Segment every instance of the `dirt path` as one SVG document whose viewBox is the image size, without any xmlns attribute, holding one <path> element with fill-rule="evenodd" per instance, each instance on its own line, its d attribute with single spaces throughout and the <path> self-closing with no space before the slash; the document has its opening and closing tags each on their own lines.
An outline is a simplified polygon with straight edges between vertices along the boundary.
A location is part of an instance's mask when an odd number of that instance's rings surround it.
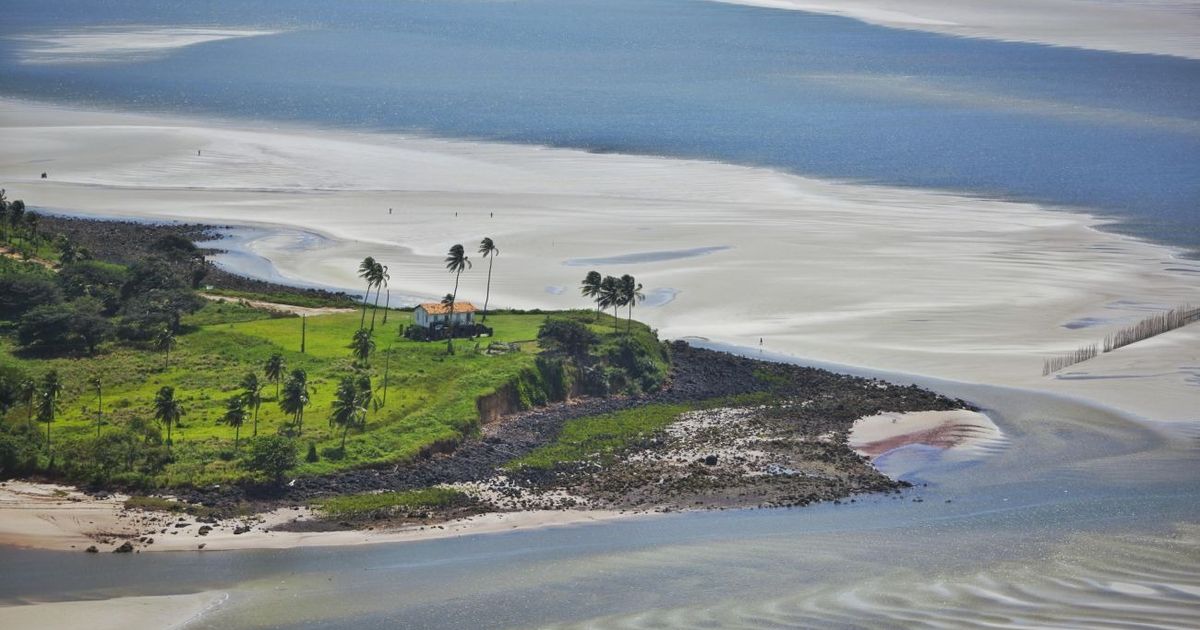
<svg viewBox="0 0 1200 630">
<path fill-rule="evenodd" d="M 45 259 L 34 257 L 26 259 L 19 253 L 7 246 L 0 245 L 0 256 L 14 260 L 26 262 L 33 262 L 53 271 L 56 267 L 54 262 Z"/>
<path fill-rule="evenodd" d="M 265 310 L 288 313 L 305 316 L 313 316 L 352 312 L 358 310 L 354 308 L 330 307 L 307 307 L 278 303 L 210 294 L 199 292 L 200 297 L 213 301 L 226 301 L 238 303 L 254 308 Z"/>
</svg>

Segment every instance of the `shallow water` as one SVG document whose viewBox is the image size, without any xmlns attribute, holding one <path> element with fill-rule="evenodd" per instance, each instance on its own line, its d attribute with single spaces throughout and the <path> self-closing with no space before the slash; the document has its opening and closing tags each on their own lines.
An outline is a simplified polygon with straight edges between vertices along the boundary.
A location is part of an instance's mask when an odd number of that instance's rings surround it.
<svg viewBox="0 0 1200 630">
<path fill-rule="evenodd" d="M 919 623 L 946 627 L 990 623 L 1018 626 L 1097 627 L 1127 625 L 1135 620 L 1164 627 L 1185 627 L 1200 622 L 1200 524 L 1200 445 L 1193 434 L 1165 432 L 1080 403 L 1027 392 L 922 380 L 926 384 L 978 403 L 1006 436 L 1007 444 L 969 460 L 943 460 L 928 453 L 904 463 L 915 488 L 896 496 L 862 496 L 852 503 L 795 509 L 713 512 L 642 517 L 620 522 L 404 544 L 246 552 L 120 555 L 0 551 L 7 574 L 23 578 L 0 580 L 0 600 L 79 598 L 216 589 L 231 592 L 230 600 L 194 623 L 199 628 L 466 627 L 523 627 L 542 625 L 591 628 L 828 626 L 855 627 Z"/>
<path fill-rule="evenodd" d="M 440 135 L 713 159 L 774 167 L 809 175 L 955 190 L 1093 209 L 1119 217 L 1124 231 L 1194 248 L 1200 247 L 1200 61 L 965 39 L 875 27 L 842 18 L 684 0 L 560 0 L 420 2 L 345 0 L 335 6 L 313 0 L 185 3 L 14 0 L 6 3 L 0 39 L 0 94 L 127 108 L 387 131 L 419 131 Z M 281 31 L 146 53 L 128 41 L 195 37 L 195 26 Z M 114 50 L 94 50 L 94 58 L 28 63 L 27 56 L 40 45 L 29 37 L 77 42 L 82 33 L 94 48 L 109 41 Z"/>
</svg>

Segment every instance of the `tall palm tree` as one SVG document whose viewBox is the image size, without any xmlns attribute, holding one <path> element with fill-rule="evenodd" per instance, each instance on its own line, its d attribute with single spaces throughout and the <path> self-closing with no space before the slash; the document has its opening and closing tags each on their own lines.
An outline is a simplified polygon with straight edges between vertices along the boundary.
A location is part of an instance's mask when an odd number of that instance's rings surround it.
<svg viewBox="0 0 1200 630">
<path fill-rule="evenodd" d="M 253 410 L 253 436 L 257 436 L 257 430 L 259 411 L 262 401 L 262 384 L 254 372 L 248 372 L 243 378 L 240 384 L 242 391 L 241 396 L 246 406 Z"/>
<path fill-rule="evenodd" d="M 307 373 L 301 369 L 294 369 L 290 375 L 284 387 L 282 397 L 279 401 L 279 405 L 282 411 L 291 415 L 297 427 L 297 436 L 302 434 L 304 408 L 310 403 L 310 393 L 307 382 Z"/>
<path fill-rule="evenodd" d="M 453 342 L 455 325 L 454 320 L 454 309 L 460 277 L 463 270 L 471 268 L 471 263 L 461 243 L 451 247 L 444 261 L 446 269 L 451 273 L 455 274 L 455 283 L 449 306 L 449 335 L 447 341 L 447 352 L 453 354 Z"/>
<path fill-rule="evenodd" d="M 589 271 L 581 285 L 580 289 L 583 296 L 591 298 L 596 304 L 596 319 L 598 320 L 601 307 L 599 300 L 603 279 L 600 273 L 596 271 Z"/>
<path fill-rule="evenodd" d="M 35 381 L 31 379 L 26 379 L 20 384 L 19 391 L 20 398 L 27 404 L 27 422 L 29 429 L 33 429 L 33 417 L 35 409 L 35 398 L 37 394 L 37 385 Z"/>
<path fill-rule="evenodd" d="M 617 322 L 619 321 L 617 311 L 620 306 L 623 306 L 621 284 L 619 279 L 613 276 L 605 276 L 602 282 L 598 298 L 598 304 L 604 308 L 612 307 L 614 310 L 614 333 L 617 329 Z"/>
<path fill-rule="evenodd" d="M 169 328 L 165 327 L 154 337 L 154 349 L 164 352 L 165 361 L 164 362 L 164 370 L 169 369 L 169 358 L 171 349 L 176 345 L 176 338 L 173 332 Z"/>
<path fill-rule="evenodd" d="M 37 247 L 38 235 L 38 229 L 40 221 L 40 216 L 35 212 L 29 211 L 24 213 L 24 222 L 26 225 L 28 231 L 27 235 L 28 239 L 27 240 L 32 243 L 35 251 Z"/>
<path fill-rule="evenodd" d="M 488 312 L 488 305 L 490 298 L 490 285 L 494 260 L 501 252 L 490 237 L 484 237 L 481 242 L 478 251 L 484 258 L 488 260 L 488 272 L 482 321 L 486 321 Z"/>
<path fill-rule="evenodd" d="M 8 230 L 9 204 L 6 196 L 6 192 L 4 189 L 0 189 L 0 228 L 3 228 L 4 232 L 4 240 L 8 241 Z"/>
<path fill-rule="evenodd" d="M 96 426 L 96 437 L 100 438 L 101 427 L 103 415 L 102 398 L 102 380 L 98 377 L 91 378 L 91 383 L 95 389 L 97 397 Z"/>
<path fill-rule="evenodd" d="M 362 426 L 365 422 L 365 416 L 367 409 L 367 399 L 369 391 L 364 393 L 353 377 L 347 376 L 342 379 L 335 393 L 331 409 L 330 425 L 340 427 L 343 432 L 341 446 L 344 452 L 347 433 L 350 428 Z"/>
<path fill-rule="evenodd" d="M 283 356 L 278 353 L 274 353 L 266 362 L 264 366 L 264 372 L 266 379 L 270 382 L 274 382 L 276 386 L 276 401 L 278 401 L 280 393 L 279 390 L 285 368 L 285 362 Z"/>
<path fill-rule="evenodd" d="M 235 395 L 226 401 L 226 410 L 221 420 L 223 423 L 235 428 L 235 449 L 237 449 L 240 439 L 240 429 L 245 423 L 247 417 L 246 400 L 240 395 Z"/>
<path fill-rule="evenodd" d="M 627 328 L 627 335 L 631 332 L 632 309 L 640 302 L 644 300 L 645 296 L 642 292 L 643 284 L 636 282 L 635 278 L 628 274 L 624 274 L 620 279 L 621 297 L 624 304 L 628 307 Z"/>
<path fill-rule="evenodd" d="M 365 316 L 371 289 L 374 285 L 374 277 L 376 262 L 373 257 L 368 256 L 363 259 L 358 268 L 358 276 L 367 281 L 367 288 L 363 300 L 363 307 L 362 314 L 360 318 L 360 328 L 365 325 Z"/>
<path fill-rule="evenodd" d="M 376 345 L 369 331 L 365 329 L 359 329 L 354 333 L 353 338 L 348 347 L 351 349 L 355 358 L 362 366 L 366 367 L 369 363 L 370 354 L 375 349 Z"/>
<path fill-rule="evenodd" d="M 172 437 L 172 427 L 177 425 L 183 414 L 182 405 L 174 398 L 174 388 L 170 386 L 164 386 L 157 392 L 154 404 L 154 416 L 156 420 L 167 428 L 167 438 L 166 443 L 169 447 L 173 444 Z"/>
<path fill-rule="evenodd" d="M 376 285 L 376 295 L 374 305 L 372 311 L 372 319 L 370 329 L 372 332 L 374 330 L 375 320 L 379 301 L 381 293 L 381 288 L 386 288 L 390 279 L 387 266 L 377 263 L 373 273 L 373 277 Z"/>
<path fill-rule="evenodd" d="M 58 400 L 62 393 L 63 386 L 56 370 L 52 369 L 45 374 L 42 381 L 40 396 L 38 400 L 38 420 L 47 424 L 47 452 L 51 451 L 51 424 L 54 420 L 59 405 Z"/>
</svg>

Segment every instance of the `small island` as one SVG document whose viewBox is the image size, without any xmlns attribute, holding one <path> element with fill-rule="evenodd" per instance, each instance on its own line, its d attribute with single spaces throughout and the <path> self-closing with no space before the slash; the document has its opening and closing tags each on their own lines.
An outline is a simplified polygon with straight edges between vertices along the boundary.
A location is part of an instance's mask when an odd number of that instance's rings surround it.
<svg viewBox="0 0 1200 630">
<path fill-rule="evenodd" d="M 855 421 L 882 413 L 969 410 L 970 405 L 918 388 L 740 357 L 662 339 L 634 316 L 642 295 L 635 278 L 587 273 L 579 290 L 595 307 L 561 312 L 489 310 L 492 272 L 500 249 L 486 237 L 477 247 L 487 277 L 464 279 L 474 255 L 458 244 L 446 256 L 447 296 L 412 308 L 391 307 L 388 267 L 368 257 L 359 268 L 365 290 L 362 298 L 247 279 L 215 266 L 198 243 L 220 236 L 216 226 L 112 222 L 37 215 L 18 201 L 5 200 L 0 235 L 0 477 L 19 480 L 0 487 L 17 501 L 67 503 L 112 512 L 100 524 L 51 541 L 9 534 L 4 542 L 103 551 L 224 548 L 215 541 L 293 532 L 426 530 L 472 519 L 564 512 L 578 516 L 708 509 L 800 506 L 863 494 L 898 492 L 908 484 L 882 474 L 847 443 Z"/>
</svg>

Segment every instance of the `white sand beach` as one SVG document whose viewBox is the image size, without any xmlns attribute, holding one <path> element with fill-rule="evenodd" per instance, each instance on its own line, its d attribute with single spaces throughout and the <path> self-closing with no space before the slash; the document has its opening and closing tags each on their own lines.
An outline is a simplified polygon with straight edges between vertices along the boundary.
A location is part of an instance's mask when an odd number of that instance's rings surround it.
<svg viewBox="0 0 1200 630">
<path fill-rule="evenodd" d="M 712 0 L 722 2 L 768 8 L 838 15 L 885 27 L 919 30 L 966 37 L 1025 42 L 1119 52 L 1170 55 L 1194 59 L 1200 58 L 1200 3 L 1195 0 L 1141 0 L 1134 2 L 1103 0 L 957 0 L 950 2 L 935 0 Z"/>
<path fill-rule="evenodd" d="M 108 599 L 32 603 L 25 605 L 0 607 L 0 627 L 11 629 L 34 628 L 41 630 L 77 630 L 85 627 L 91 630 L 164 630 L 183 627 L 204 613 L 225 601 L 227 595 L 218 591 L 176 595 L 120 597 Z"/>
<path fill-rule="evenodd" d="M 1030 388 L 1089 399 L 1146 418 L 1168 421 L 1200 420 L 1200 328 L 1191 325 L 1043 378 L 1042 359 L 1098 341 L 1115 328 L 1179 303 L 1200 304 L 1200 262 L 1178 258 L 1172 249 L 1099 231 L 1100 219 L 1084 214 L 933 191 L 844 184 L 719 163 L 520 146 L 250 125 L 85 111 L 5 100 L 0 101 L 0 185 L 33 206 L 71 213 L 288 227 L 286 233 L 250 242 L 251 249 L 272 261 L 285 278 L 355 289 L 357 261 L 370 254 L 390 265 L 392 293 L 437 297 L 451 288 L 440 261 L 449 245 L 493 237 L 503 253 L 496 261 L 491 303 L 499 306 L 555 308 L 589 307 L 576 288 L 586 270 L 635 274 L 645 285 L 649 300 L 633 312 L 667 338 L 700 337 L 802 357 L 956 380 Z M 480 299 L 485 275 L 479 267 L 463 276 L 462 299 Z"/>
<path fill-rule="evenodd" d="M 314 519 L 315 515 L 307 508 L 283 508 L 244 519 L 232 519 L 209 525 L 185 514 L 124 509 L 123 503 L 129 497 L 117 493 L 104 498 L 91 497 L 70 486 L 20 481 L 0 482 L 0 545 L 63 551 L 82 551 L 94 545 L 99 553 L 109 553 L 127 541 L 132 541 L 137 552 L 203 551 L 207 552 L 246 549 L 274 549 L 407 542 L 490 533 L 501 533 L 537 528 L 576 525 L 630 517 L 636 513 L 604 510 L 532 510 L 520 512 L 495 512 L 428 525 L 411 525 L 388 529 L 321 531 L 292 531 L 276 529 L 285 523 Z M 246 531 L 234 533 L 239 526 L 246 526 Z"/>
</svg>

